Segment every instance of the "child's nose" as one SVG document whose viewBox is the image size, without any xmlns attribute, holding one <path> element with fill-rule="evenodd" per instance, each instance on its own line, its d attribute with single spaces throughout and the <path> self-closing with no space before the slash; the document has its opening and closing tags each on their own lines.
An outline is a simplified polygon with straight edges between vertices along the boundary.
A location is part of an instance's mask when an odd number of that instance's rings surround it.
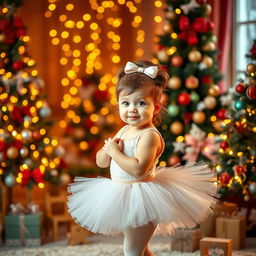
<svg viewBox="0 0 256 256">
<path fill-rule="evenodd" d="M 137 109 L 135 105 L 131 105 L 130 111 L 133 112 L 137 112 Z"/>
</svg>

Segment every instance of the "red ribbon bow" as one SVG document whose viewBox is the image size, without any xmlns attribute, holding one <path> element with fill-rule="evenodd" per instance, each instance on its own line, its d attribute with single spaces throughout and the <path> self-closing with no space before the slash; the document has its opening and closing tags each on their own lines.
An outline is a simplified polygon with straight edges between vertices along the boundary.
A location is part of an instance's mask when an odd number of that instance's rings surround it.
<svg viewBox="0 0 256 256">
<path fill-rule="evenodd" d="M 34 180 L 37 184 L 38 183 L 45 181 L 43 179 L 43 174 L 42 174 L 40 169 L 38 168 L 36 168 L 32 171 L 31 171 L 28 169 L 24 169 L 22 172 L 22 177 L 21 184 L 23 187 L 29 184 L 30 180 Z"/>
</svg>

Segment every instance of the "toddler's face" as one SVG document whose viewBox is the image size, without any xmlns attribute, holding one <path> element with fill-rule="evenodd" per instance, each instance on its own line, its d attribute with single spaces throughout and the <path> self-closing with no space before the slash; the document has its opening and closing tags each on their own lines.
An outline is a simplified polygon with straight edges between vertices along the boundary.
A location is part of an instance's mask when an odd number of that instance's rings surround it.
<svg viewBox="0 0 256 256">
<path fill-rule="evenodd" d="M 123 121 L 128 124 L 139 128 L 152 124 L 155 109 L 155 105 L 151 92 L 152 87 L 150 85 L 146 85 L 136 90 L 132 93 L 128 95 L 124 95 L 124 91 L 121 91 L 119 97 L 118 101 L 119 107 L 119 113 L 122 120 Z"/>
</svg>

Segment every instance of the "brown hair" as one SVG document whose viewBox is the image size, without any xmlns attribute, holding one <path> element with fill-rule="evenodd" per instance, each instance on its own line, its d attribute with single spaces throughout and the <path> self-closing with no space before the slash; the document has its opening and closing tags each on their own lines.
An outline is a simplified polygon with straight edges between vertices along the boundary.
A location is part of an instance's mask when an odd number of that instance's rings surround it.
<svg viewBox="0 0 256 256">
<path fill-rule="evenodd" d="M 119 96 L 119 95 L 121 91 L 124 91 L 126 95 L 129 95 L 142 86 L 147 83 L 149 83 L 153 85 L 152 90 L 152 96 L 154 100 L 154 102 L 160 102 L 163 92 L 167 86 L 167 83 L 169 76 L 163 69 L 162 71 L 158 65 L 158 67 L 158 71 L 157 75 L 154 79 L 145 74 L 141 72 L 136 72 L 128 74 L 125 73 L 124 69 L 120 70 L 117 75 L 118 81 L 116 89 L 116 96 L 118 100 Z M 161 109 L 154 117 L 153 120 L 154 125 L 158 126 L 161 122 L 161 117 L 165 114 L 166 110 L 166 109 L 163 105 Z M 133 63 L 139 67 L 146 68 L 152 66 L 157 66 L 157 65 L 156 65 L 149 61 L 138 61 Z"/>
</svg>

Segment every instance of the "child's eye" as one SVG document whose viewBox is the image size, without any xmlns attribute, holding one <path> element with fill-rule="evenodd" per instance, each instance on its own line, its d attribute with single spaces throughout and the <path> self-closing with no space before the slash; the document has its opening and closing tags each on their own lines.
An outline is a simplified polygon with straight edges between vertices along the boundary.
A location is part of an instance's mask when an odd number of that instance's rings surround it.
<svg viewBox="0 0 256 256">
<path fill-rule="evenodd" d="M 146 103 L 145 101 L 139 101 L 138 104 L 139 106 L 143 106 L 147 104 Z"/>
<path fill-rule="evenodd" d="M 128 106 L 129 105 L 128 101 L 123 101 L 121 104 L 124 106 Z"/>
</svg>

